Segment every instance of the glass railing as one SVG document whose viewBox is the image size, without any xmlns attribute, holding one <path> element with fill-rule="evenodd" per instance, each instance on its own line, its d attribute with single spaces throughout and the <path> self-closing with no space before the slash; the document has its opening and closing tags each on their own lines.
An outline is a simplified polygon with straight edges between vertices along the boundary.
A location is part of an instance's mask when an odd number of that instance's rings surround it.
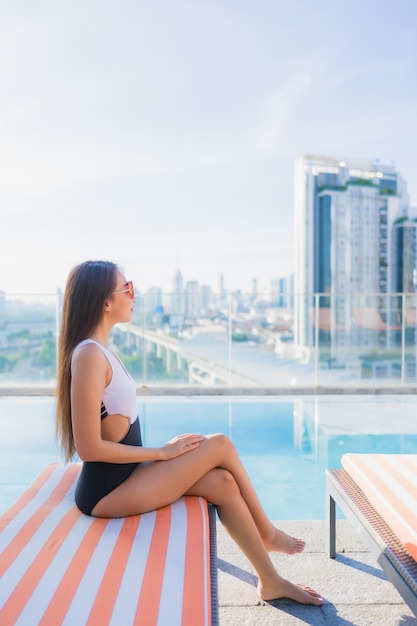
<svg viewBox="0 0 417 626">
<path fill-rule="evenodd" d="M 131 323 L 118 325 L 111 334 L 112 345 L 126 365 L 139 386 L 265 388 L 353 388 L 407 386 L 417 385 L 416 361 L 417 353 L 416 323 L 417 294 L 366 294 L 346 295 L 308 294 L 244 294 L 240 293 L 210 294 L 158 294 L 137 295 L 134 315 Z M 0 388 L 19 386 L 54 388 L 56 377 L 57 343 L 62 303 L 62 294 L 26 295 L 0 293 Z"/>
<path fill-rule="evenodd" d="M 19 385 L 55 385 L 56 376 L 57 340 L 59 330 L 60 308 L 61 302 L 59 294 L 36 294 L 24 295 L 0 293 L 0 387 Z"/>
</svg>

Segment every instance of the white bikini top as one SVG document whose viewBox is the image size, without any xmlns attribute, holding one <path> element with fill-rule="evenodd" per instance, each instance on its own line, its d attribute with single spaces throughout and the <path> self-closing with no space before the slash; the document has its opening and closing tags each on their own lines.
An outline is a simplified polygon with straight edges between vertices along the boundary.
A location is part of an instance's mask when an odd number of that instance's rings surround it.
<svg viewBox="0 0 417 626">
<path fill-rule="evenodd" d="M 71 363 L 73 362 L 74 356 L 79 347 L 89 343 L 94 343 L 102 350 L 112 370 L 112 376 L 111 380 L 104 390 L 102 401 L 108 414 L 118 414 L 129 417 L 130 424 L 133 424 L 137 417 L 136 385 L 134 381 L 114 352 L 93 339 L 86 339 L 79 343 L 74 350 Z"/>
</svg>

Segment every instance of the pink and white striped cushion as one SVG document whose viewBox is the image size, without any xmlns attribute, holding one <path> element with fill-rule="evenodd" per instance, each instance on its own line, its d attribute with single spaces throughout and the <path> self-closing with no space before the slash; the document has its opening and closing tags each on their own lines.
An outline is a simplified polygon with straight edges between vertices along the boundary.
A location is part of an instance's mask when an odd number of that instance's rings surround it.
<svg viewBox="0 0 417 626">
<path fill-rule="evenodd" d="M 143 624 L 208 626 L 211 621 L 210 552 L 207 501 L 197 497 L 185 497 L 171 505 L 144 515 L 118 519 L 96 519 L 84 515 L 75 507 L 73 494 L 80 464 L 74 463 L 69 465 L 55 464 L 47 467 L 14 505 L 0 517 L 0 624 L 4 626 L 51 625 L 124 625 Z"/>
<path fill-rule="evenodd" d="M 417 560 L 417 454 L 345 454 L 342 458 L 342 466 L 365 494 L 373 506 L 411 555 Z"/>
</svg>

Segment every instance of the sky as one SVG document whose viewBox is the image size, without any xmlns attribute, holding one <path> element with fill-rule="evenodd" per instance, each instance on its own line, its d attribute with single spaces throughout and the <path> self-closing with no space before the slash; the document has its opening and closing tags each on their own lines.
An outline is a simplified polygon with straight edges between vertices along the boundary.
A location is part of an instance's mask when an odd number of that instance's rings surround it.
<svg viewBox="0 0 417 626">
<path fill-rule="evenodd" d="M 54 0 L 0 0 L 0 289 L 9 293 L 51 293 L 64 286 L 70 268 L 87 259 L 113 260 L 142 293 L 155 284 L 171 291 L 173 274 L 179 266 L 185 280 L 197 280 L 218 289 L 221 272 L 227 288 L 249 290 L 256 277 L 259 289 L 268 288 L 272 279 L 293 272 L 293 160 L 307 153 L 341 158 L 380 159 L 384 164 L 393 162 L 407 182 L 412 206 L 417 206 L 417 5 L 416 0 L 346 0 L 343 4 L 327 0 L 76 0 L 67 3 Z"/>
</svg>

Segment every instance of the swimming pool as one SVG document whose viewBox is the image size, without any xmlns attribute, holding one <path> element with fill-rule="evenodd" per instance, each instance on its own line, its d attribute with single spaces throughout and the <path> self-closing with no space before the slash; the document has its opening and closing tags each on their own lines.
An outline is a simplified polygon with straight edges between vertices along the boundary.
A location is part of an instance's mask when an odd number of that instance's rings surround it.
<svg viewBox="0 0 417 626">
<path fill-rule="evenodd" d="M 325 493 L 324 472 L 327 467 L 340 467 L 341 454 L 348 452 L 415 453 L 417 449 L 417 424 L 416 413 L 417 401 L 415 396 L 383 396 L 258 397 L 254 398 L 242 397 L 156 397 L 138 398 L 138 406 L 145 445 L 156 446 L 163 444 L 177 434 L 188 432 L 223 432 L 231 437 L 256 488 L 269 517 L 276 520 L 303 519 L 308 520 L 325 519 Z M 54 438 L 54 398 L 36 397 L 1 397 L 0 405 L 0 514 L 14 501 L 46 464 L 60 460 Z"/>
</svg>

